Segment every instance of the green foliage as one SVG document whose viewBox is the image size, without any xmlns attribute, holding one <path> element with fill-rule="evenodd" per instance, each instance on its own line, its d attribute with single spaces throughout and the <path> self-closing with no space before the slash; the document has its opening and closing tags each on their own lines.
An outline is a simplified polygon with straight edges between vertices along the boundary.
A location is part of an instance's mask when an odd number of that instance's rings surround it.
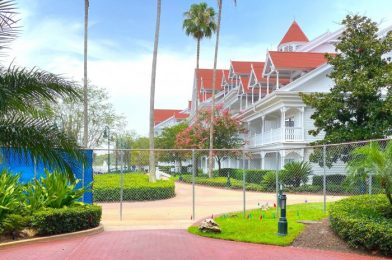
<svg viewBox="0 0 392 260">
<path fill-rule="evenodd" d="M 278 227 L 276 213 L 276 209 L 272 208 L 263 212 L 264 216 L 261 222 L 259 218 L 262 213 L 260 209 L 250 210 L 246 211 L 246 216 L 253 216 L 249 218 L 243 216 L 243 212 L 229 213 L 214 219 L 220 226 L 222 231 L 220 234 L 210 233 L 206 233 L 199 231 L 198 227 L 191 226 L 188 230 L 191 233 L 196 234 L 201 236 L 210 237 L 227 240 L 247 242 L 267 244 L 286 246 L 291 244 L 294 240 L 302 231 L 305 227 L 305 225 L 297 222 L 297 220 L 320 220 L 326 216 L 323 212 L 323 203 L 307 203 L 305 204 L 287 205 L 288 232 L 288 236 L 277 236 Z"/>
<path fill-rule="evenodd" d="M 352 153 L 353 158 L 348 164 L 348 169 L 351 176 L 355 179 L 360 179 L 366 176 L 372 175 L 374 178 L 380 182 L 391 205 L 392 205 L 392 142 L 388 142 L 385 148 L 383 150 L 377 142 L 373 142 L 368 145 L 356 148 Z"/>
<path fill-rule="evenodd" d="M 8 214 L 0 223 L 0 234 L 9 235 L 10 235 L 14 236 L 24 228 L 29 225 L 30 221 L 30 218 L 28 217 L 15 214 Z"/>
<path fill-rule="evenodd" d="M 332 229 L 343 239 L 349 243 L 352 247 L 360 247 L 372 251 L 377 250 L 386 255 L 392 256 L 392 209 L 387 199 L 381 195 L 363 195 L 342 199 L 330 207 L 330 221 Z"/>
<path fill-rule="evenodd" d="M 331 175 L 326 175 L 326 181 L 327 185 L 329 184 L 342 185 L 344 184 L 346 177 L 346 175 L 338 174 L 329 174 Z M 316 175 L 314 176 L 313 177 L 312 184 L 315 185 L 323 186 L 323 176 L 321 175 Z"/>
<path fill-rule="evenodd" d="M 209 186 L 216 187 L 227 188 L 227 177 L 215 177 L 209 178 L 206 176 L 201 176 L 199 177 L 195 177 L 195 182 L 196 184 Z M 260 185 L 252 183 L 247 183 L 246 186 L 246 190 L 253 191 L 264 191 L 264 189 Z M 236 179 L 231 179 L 231 184 L 230 189 L 243 189 L 243 182 Z M 182 181 L 186 183 L 192 183 L 192 176 L 190 175 L 184 175 Z"/>
<path fill-rule="evenodd" d="M 280 182 L 284 184 L 286 186 L 291 186 L 298 187 L 302 184 L 306 184 L 308 180 L 310 173 L 311 175 L 312 170 L 311 166 L 309 162 L 299 162 L 293 161 L 286 164 L 285 164 L 284 168 L 280 171 L 279 178 Z"/>
<path fill-rule="evenodd" d="M 265 174 L 261 183 L 262 188 L 268 191 L 274 191 L 276 188 L 276 171 L 268 171 L 267 174 Z"/>
<path fill-rule="evenodd" d="M 215 31 L 217 26 L 215 22 L 215 10 L 207 5 L 205 2 L 197 4 L 192 4 L 189 10 L 183 14 L 185 18 L 183 22 L 183 27 L 187 36 L 191 35 L 194 39 L 200 40 L 203 38 L 210 38 Z"/>
<path fill-rule="evenodd" d="M 129 173 L 123 173 L 123 201 L 133 201 L 156 200 L 171 198 L 175 196 L 175 188 L 173 179 L 167 180 L 159 180 L 153 183 L 149 182 L 149 178 L 147 174 Z M 103 174 L 94 176 L 94 185 L 93 196 L 95 202 L 104 201 L 120 201 L 120 192 L 121 174 Z"/>
<path fill-rule="evenodd" d="M 38 231 L 38 235 L 52 235 L 73 232 L 96 227 L 99 225 L 102 213 L 101 207 L 96 205 L 85 205 L 81 206 L 67 207 L 56 209 L 44 209 L 40 211 L 33 213 L 31 223 L 32 221 L 32 227 Z"/>
<path fill-rule="evenodd" d="M 392 78 L 392 67 L 391 58 L 384 55 L 392 51 L 392 32 L 388 33 L 385 38 L 380 38 L 377 34 L 378 30 L 377 24 L 366 17 L 355 15 L 346 17 L 342 23 L 346 28 L 336 45 L 337 55 L 327 55 L 329 64 L 333 65 L 333 69 L 329 76 L 336 85 L 327 93 L 302 94 L 303 101 L 308 105 L 316 109 L 312 117 L 316 129 L 309 132 L 315 136 L 322 131 L 326 134 L 321 143 L 334 143 L 357 140 L 365 140 L 385 137 L 391 135 L 392 113 L 392 99 L 391 92 Z M 384 88 L 388 89 L 386 99 L 382 95 Z"/>
<path fill-rule="evenodd" d="M 7 214 L 16 213 L 20 213 L 23 209 L 23 188 L 19 181 L 20 177 L 19 174 L 14 175 L 9 172 L 10 171 L 3 169 L 0 174 L 0 221 L 1 223 Z"/>
<path fill-rule="evenodd" d="M 247 170 L 232 168 L 225 168 L 220 171 L 218 170 L 214 170 L 213 172 L 213 176 L 218 177 L 227 177 L 229 174 L 230 178 L 231 178 L 242 181 L 243 179 L 243 173 L 245 172 L 246 183 L 248 183 L 261 184 L 264 176 L 270 172 L 269 170 L 263 170 L 247 169 Z"/>
<path fill-rule="evenodd" d="M 84 193 L 86 192 L 85 188 L 76 188 L 77 183 L 78 185 L 79 180 L 69 181 L 67 177 L 63 174 L 57 171 L 55 171 L 52 173 L 45 171 L 45 177 L 41 177 L 41 179 L 28 184 L 25 194 L 27 204 L 27 208 L 32 212 L 40 209 L 45 207 L 50 208 L 61 208 L 67 206 L 69 206 L 80 203 L 77 201 L 82 198 Z"/>
</svg>

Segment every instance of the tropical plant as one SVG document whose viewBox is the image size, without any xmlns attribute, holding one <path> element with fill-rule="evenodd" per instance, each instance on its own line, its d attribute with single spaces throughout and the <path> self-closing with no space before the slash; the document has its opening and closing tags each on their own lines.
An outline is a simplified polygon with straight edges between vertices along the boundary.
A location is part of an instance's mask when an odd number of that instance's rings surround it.
<svg viewBox="0 0 392 260">
<path fill-rule="evenodd" d="M 40 181 L 36 180 L 27 187 L 25 194 L 26 202 L 30 211 L 33 212 L 42 208 L 62 208 L 65 206 L 70 206 L 76 204 L 80 204 L 79 200 L 80 200 L 85 192 L 86 191 L 84 187 L 80 188 L 76 187 L 80 180 L 74 180 L 70 181 L 65 175 L 60 172 L 56 171 L 52 173 L 45 171 L 45 176 L 40 178 Z"/>
<path fill-rule="evenodd" d="M 222 7 L 223 1 L 221 0 L 217 0 L 218 8 L 218 18 L 216 32 L 216 40 L 214 58 L 213 76 L 212 81 L 212 103 L 211 108 L 212 106 L 212 111 L 210 115 L 211 116 L 211 120 L 209 121 L 213 122 L 214 121 L 215 111 L 214 113 L 215 105 L 215 101 L 216 79 L 216 75 L 217 63 L 218 55 L 219 41 L 221 22 Z M 213 138 L 214 132 L 214 125 L 212 124 L 210 125 L 209 140 L 210 140 L 209 145 L 209 176 L 212 176 L 213 168 L 213 162 L 212 157 L 213 159 L 214 137 Z M 236 4 L 236 0 L 233 0 L 234 4 Z"/>
<path fill-rule="evenodd" d="M 352 151 L 352 159 L 348 163 L 348 170 L 351 176 L 355 178 L 362 178 L 365 176 L 371 176 L 381 183 L 381 187 L 383 188 L 386 196 L 392 206 L 392 143 L 390 140 L 384 149 L 381 148 L 379 143 L 373 142 L 365 146 L 359 147 Z"/>
<path fill-rule="evenodd" d="M 30 70 L 10 65 L 12 66 L 6 67 L 0 66 L 0 146 L 5 147 L 11 147 L 20 155 L 24 157 L 33 157 L 53 167 L 62 169 L 68 173 L 70 178 L 73 178 L 70 162 L 66 160 L 64 155 L 67 154 L 69 159 L 82 160 L 84 159 L 83 153 L 79 151 L 76 141 L 65 134 L 54 125 L 47 117 L 47 104 L 59 102 L 60 99 L 67 98 L 74 100 L 80 99 L 80 97 L 74 87 L 74 83 L 66 80 L 54 74 L 37 69 Z M 0 49 L 4 49 L 6 45 L 16 37 L 17 33 L 16 21 L 12 17 L 16 12 L 15 1 L 0 1 Z M 3 159 L 7 155 L 3 153 Z"/>
<path fill-rule="evenodd" d="M 288 163 L 287 163 L 281 171 L 279 175 L 279 180 L 285 185 L 289 186 L 298 187 L 302 184 L 306 184 L 308 180 L 310 173 L 311 175 L 312 169 L 310 164 L 311 163 L 302 161 L 300 162 L 296 161 L 292 161 Z"/>
<path fill-rule="evenodd" d="M 151 83 L 150 92 L 150 105 L 149 138 L 149 178 L 150 182 L 156 182 L 155 167 L 154 144 L 154 113 L 155 91 L 156 72 L 157 62 L 158 44 L 159 40 L 160 21 L 161 7 L 161 0 L 157 0 L 157 7 L 156 22 L 154 42 L 153 58 L 152 65 Z"/>
<path fill-rule="evenodd" d="M 197 78 L 198 80 L 197 74 L 199 69 L 200 47 L 200 43 L 203 38 L 210 38 L 216 29 L 215 16 L 215 10 L 207 5 L 208 4 L 203 2 L 198 4 L 192 4 L 189 10 L 184 13 L 183 29 L 184 29 L 187 36 L 192 36 L 197 42 L 196 68 L 195 83 L 192 92 L 192 102 L 194 102 L 194 106 L 196 113 L 198 109 L 197 92 L 198 85 Z"/>
<path fill-rule="evenodd" d="M 7 214 L 20 213 L 20 211 L 23 208 L 22 197 L 23 188 L 19 181 L 21 175 L 17 174 L 13 175 L 7 170 L 3 169 L 0 174 L 0 224 Z"/>
</svg>

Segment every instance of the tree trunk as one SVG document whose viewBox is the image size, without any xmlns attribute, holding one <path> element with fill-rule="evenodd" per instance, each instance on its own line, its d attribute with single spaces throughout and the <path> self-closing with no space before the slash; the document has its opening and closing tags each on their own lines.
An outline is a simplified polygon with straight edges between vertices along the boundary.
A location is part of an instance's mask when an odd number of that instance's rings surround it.
<svg viewBox="0 0 392 260">
<path fill-rule="evenodd" d="M 83 94 L 84 116 L 84 124 L 83 141 L 83 145 L 86 149 L 88 146 L 88 94 L 87 96 L 88 89 L 87 68 L 87 50 L 88 44 L 87 46 L 88 40 L 88 18 L 89 0 L 85 0 L 85 6 L 84 27 L 84 83 Z"/>
<path fill-rule="evenodd" d="M 149 147 L 150 151 L 149 152 L 149 178 L 150 182 L 156 182 L 155 167 L 154 142 L 154 111 L 155 89 L 156 72 L 157 62 L 158 43 L 159 39 L 160 20 L 161 8 L 161 0 L 157 0 L 157 5 L 156 24 L 153 55 L 152 68 L 151 80 L 150 97 L 150 111 L 149 134 Z"/>
<path fill-rule="evenodd" d="M 213 138 L 214 126 L 213 121 L 214 123 L 215 104 L 216 72 L 219 42 L 220 28 L 221 19 L 222 7 L 222 0 L 218 0 L 218 17 L 216 39 L 215 52 L 214 59 L 214 63 L 212 83 L 212 95 L 211 112 L 210 135 L 209 140 L 210 138 L 209 151 L 209 166 L 208 173 L 209 177 L 212 177 L 213 167 Z"/>
<path fill-rule="evenodd" d="M 197 52 L 196 63 L 195 80 L 195 84 L 193 90 L 192 98 L 192 102 L 194 102 L 195 103 L 191 105 L 194 109 L 195 116 L 197 114 L 198 110 L 198 73 L 199 67 L 200 49 L 200 39 L 197 39 Z"/>
<path fill-rule="evenodd" d="M 218 169 L 218 177 L 222 176 L 221 175 L 221 158 L 217 157 Z"/>
</svg>

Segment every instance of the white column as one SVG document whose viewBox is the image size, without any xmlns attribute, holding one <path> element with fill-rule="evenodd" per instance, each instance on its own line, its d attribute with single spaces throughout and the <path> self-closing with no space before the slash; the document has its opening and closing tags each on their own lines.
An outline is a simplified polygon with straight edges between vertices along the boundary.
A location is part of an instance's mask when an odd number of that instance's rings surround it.
<svg viewBox="0 0 392 260">
<path fill-rule="evenodd" d="M 261 169 L 264 170 L 265 168 L 265 158 L 266 152 L 262 152 L 260 153 L 261 159 Z"/>
<path fill-rule="evenodd" d="M 265 115 L 262 115 L 261 128 L 261 145 L 265 144 L 264 143 L 264 139 L 265 125 Z"/>
<path fill-rule="evenodd" d="M 281 131 L 282 134 L 281 139 L 283 143 L 285 140 L 285 113 L 287 109 L 285 108 L 287 107 L 283 107 L 282 109 L 281 107 L 281 129 L 282 133 Z"/>
<path fill-rule="evenodd" d="M 248 104 L 247 93 L 245 93 L 245 110 L 248 106 Z"/>
<path fill-rule="evenodd" d="M 261 98 L 261 84 L 258 84 L 259 88 L 259 96 L 258 100 L 262 99 Z"/>
<path fill-rule="evenodd" d="M 281 164 L 281 169 L 283 169 L 285 164 L 285 152 L 283 149 L 281 152 L 280 150 Z"/>
<path fill-rule="evenodd" d="M 276 71 L 276 89 L 279 89 L 279 73 L 280 72 Z"/>
<path fill-rule="evenodd" d="M 254 88 L 252 88 L 252 105 L 254 102 Z"/>
<path fill-rule="evenodd" d="M 269 94 L 269 83 L 270 75 L 268 75 L 267 78 L 267 94 Z"/>
<path fill-rule="evenodd" d="M 301 107 L 301 125 L 302 141 L 306 140 L 305 139 L 305 123 L 304 112 L 305 108 L 303 107 Z"/>
</svg>

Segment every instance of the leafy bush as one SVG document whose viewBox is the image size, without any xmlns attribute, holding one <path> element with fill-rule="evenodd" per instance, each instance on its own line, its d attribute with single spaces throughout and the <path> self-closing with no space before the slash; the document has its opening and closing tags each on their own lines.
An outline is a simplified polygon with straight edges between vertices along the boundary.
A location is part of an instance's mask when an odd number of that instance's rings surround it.
<svg viewBox="0 0 392 260">
<path fill-rule="evenodd" d="M 123 201 L 133 201 L 156 200 L 171 198 L 175 196 L 175 187 L 173 179 L 167 180 L 159 180 L 154 183 L 150 183 L 148 175 L 135 173 L 123 173 Z M 121 174 L 101 174 L 94 176 L 94 187 L 93 191 L 94 201 L 96 202 L 107 201 L 105 202 L 114 201 L 120 201 L 120 188 Z"/>
<path fill-rule="evenodd" d="M 102 213 L 101 207 L 96 205 L 77 205 L 79 206 L 67 207 L 59 209 L 44 209 L 40 211 L 33 213 L 31 222 L 34 229 L 36 229 L 39 235 L 50 235 L 59 234 L 78 231 L 96 227 L 99 225 Z"/>
<path fill-rule="evenodd" d="M 216 177 L 227 177 L 228 174 L 230 174 L 230 177 L 234 179 L 242 181 L 243 179 L 243 174 L 244 170 L 242 169 L 227 168 L 223 168 L 218 175 L 218 170 L 214 170 L 213 176 Z M 246 179 L 246 183 L 262 184 L 260 183 L 262 182 L 264 175 L 271 171 L 265 170 L 245 170 L 246 176 L 245 174 Z"/>
<path fill-rule="evenodd" d="M 28 208 L 31 212 L 45 207 L 54 208 L 61 208 L 65 206 L 70 206 L 78 202 L 77 201 L 82 198 L 85 191 L 85 188 L 75 188 L 79 180 L 69 181 L 68 177 L 65 174 L 55 171 L 52 173 L 45 171 L 45 177 L 41 177 L 40 181 L 36 180 L 28 184 L 25 194 L 27 205 Z"/>
<path fill-rule="evenodd" d="M 261 186 L 267 191 L 274 191 L 276 188 L 276 172 L 272 171 L 268 171 L 263 177 L 263 181 L 262 179 Z"/>
<path fill-rule="evenodd" d="M 286 164 L 285 164 L 284 168 L 280 171 L 279 178 L 282 183 L 286 186 L 289 186 L 298 187 L 302 184 L 306 184 L 310 175 L 312 170 L 311 166 L 309 162 L 302 162 L 293 161 Z"/>
<path fill-rule="evenodd" d="M 19 214 L 22 209 L 23 211 L 23 186 L 19 183 L 20 176 L 19 174 L 13 175 L 7 170 L 2 170 L 0 174 L 0 223 L 4 219 L 7 214 L 15 213 Z"/>
<path fill-rule="evenodd" d="M 351 246 L 364 248 L 368 250 L 378 250 L 385 255 L 392 256 L 392 210 L 386 197 L 382 195 L 361 195 L 340 200 L 332 205 L 330 209 L 330 221 L 332 229 L 343 239 L 347 241 Z"/>
<path fill-rule="evenodd" d="M 15 214 L 8 214 L 0 223 L 0 234 L 8 235 L 12 235 L 13 237 L 30 223 L 30 218 L 28 217 Z"/>
<path fill-rule="evenodd" d="M 285 187 L 284 190 L 288 192 L 302 192 L 317 193 L 323 190 L 323 188 L 322 186 L 314 185 L 302 185 L 298 187 Z"/>
<path fill-rule="evenodd" d="M 338 174 L 333 174 L 331 175 L 326 175 L 326 182 L 327 184 L 342 185 L 344 184 L 346 177 L 346 175 Z M 323 176 L 318 175 L 314 175 L 313 178 L 312 184 L 315 185 L 323 186 Z"/>
</svg>

